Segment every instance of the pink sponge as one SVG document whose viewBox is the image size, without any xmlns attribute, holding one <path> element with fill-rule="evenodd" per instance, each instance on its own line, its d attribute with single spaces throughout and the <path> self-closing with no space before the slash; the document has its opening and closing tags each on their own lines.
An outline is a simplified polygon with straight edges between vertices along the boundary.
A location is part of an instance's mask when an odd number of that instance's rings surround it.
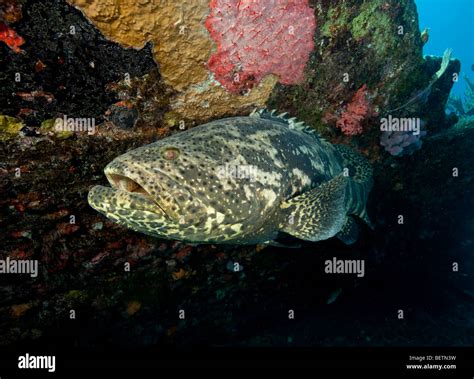
<svg viewBox="0 0 474 379">
<path fill-rule="evenodd" d="M 314 10 L 308 6 L 308 0 L 211 0 L 210 6 L 211 12 L 205 23 L 206 27 L 217 44 L 217 52 L 211 56 L 208 62 L 208 67 L 214 74 L 216 79 L 229 91 L 235 93 L 245 92 L 260 82 L 265 75 L 272 73 L 278 75 L 282 84 L 294 84 L 300 82 L 304 77 L 304 68 L 314 47 L 313 36 L 316 25 Z"/>
</svg>

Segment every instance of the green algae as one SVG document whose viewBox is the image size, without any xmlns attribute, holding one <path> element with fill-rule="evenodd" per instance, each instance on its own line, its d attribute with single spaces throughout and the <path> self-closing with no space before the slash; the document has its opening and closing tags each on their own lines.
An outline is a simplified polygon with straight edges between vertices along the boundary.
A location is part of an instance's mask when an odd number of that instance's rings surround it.
<svg viewBox="0 0 474 379">
<path fill-rule="evenodd" d="M 337 31 L 343 28 L 347 27 L 351 16 L 349 9 L 341 6 L 337 6 L 333 8 L 330 8 L 327 14 L 327 19 L 325 23 L 320 27 L 321 35 L 327 37 L 331 37 L 335 34 L 337 34 Z"/>
<path fill-rule="evenodd" d="M 21 130 L 25 125 L 18 119 L 10 116 L 0 115 L 0 141 L 5 141 L 16 137 Z"/>
<path fill-rule="evenodd" d="M 357 40 L 369 39 L 371 48 L 376 51 L 376 55 L 387 54 L 387 50 L 395 48 L 401 40 L 403 33 L 399 34 L 398 26 L 399 27 L 403 28 L 403 25 L 395 25 L 386 12 L 380 11 L 380 4 L 377 2 L 373 2 L 369 3 L 364 3 L 359 10 L 360 13 L 353 19 L 350 25 L 350 29 L 353 37 Z"/>
<path fill-rule="evenodd" d="M 65 294 L 65 300 L 72 303 L 79 302 L 83 302 L 87 301 L 89 297 L 88 297 L 87 293 L 83 290 L 71 290 Z"/>
<path fill-rule="evenodd" d="M 47 119 L 49 120 L 44 120 L 41 124 L 40 131 L 44 134 L 51 132 L 49 133 L 54 133 L 55 137 L 61 140 L 63 140 L 72 137 L 74 133 L 71 131 L 58 131 L 55 129 L 56 119 Z"/>
</svg>

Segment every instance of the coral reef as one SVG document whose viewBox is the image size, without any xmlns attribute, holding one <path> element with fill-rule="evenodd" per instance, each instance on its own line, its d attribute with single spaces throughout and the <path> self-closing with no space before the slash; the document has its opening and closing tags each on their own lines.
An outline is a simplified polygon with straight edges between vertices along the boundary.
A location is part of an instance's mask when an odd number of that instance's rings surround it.
<svg viewBox="0 0 474 379">
<path fill-rule="evenodd" d="M 253 109 L 264 107 L 275 85 L 279 81 L 277 77 L 273 75 L 267 75 L 260 84 L 244 95 L 237 95 L 230 92 L 212 79 L 212 78 L 196 86 L 192 86 L 186 91 L 178 92 L 176 96 L 170 100 L 171 111 L 165 116 L 170 122 L 171 126 L 178 125 L 180 121 L 186 121 L 187 125 L 194 125 L 211 119 L 223 117 L 227 115 L 248 115 Z"/>
<path fill-rule="evenodd" d="M 119 154 L 173 132 L 171 127 L 186 119 L 186 128 L 205 119 L 243 113 L 270 100 L 269 106 L 296 116 L 331 139 L 346 138 L 363 150 L 379 148 L 380 129 L 371 115 L 405 105 L 414 93 L 425 88 L 442 65 L 440 57 L 423 59 L 414 1 L 310 0 L 316 21 L 313 51 L 298 84 L 277 84 L 280 74 L 271 64 L 259 73 L 271 72 L 243 96 L 228 90 L 213 77 L 206 64 L 218 48 L 204 26 L 211 12 L 210 1 L 133 0 L 71 0 L 83 13 L 61 0 L 22 0 L 22 19 L 13 0 L 0 3 L 1 20 L 24 38 L 23 54 L 13 52 L 6 44 L 0 44 L 1 61 L 0 84 L 1 91 L 0 144 L 0 258 L 13 257 L 38 260 L 41 268 L 39 278 L 0 277 L 0 345 L 9 346 L 65 335 L 71 336 L 71 345 L 87 349 L 95 345 L 115 347 L 122 342 L 129 348 L 160 343 L 218 343 L 231 341 L 245 329 L 264 337 L 260 320 L 287 314 L 287 304 L 293 304 L 302 315 L 305 311 L 321 325 L 345 325 L 324 317 L 328 295 L 336 288 L 352 288 L 356 280 L 317 274 L 327 257 L 362 257 L 375 275 L 381 251 L 389 257 L 388 266 L 405 254 L 407 267 L 424 268 L 413 264 L 413 256 L 419 257 L 430 228 L 448 225 L 452 233 L 433 236 L 442 247 L 452 244 L 460 225 L 471 229 L 474 222 L 459 223 L 454 211 L 472 206 L 472 128 L 453 129 L 438 138 L 431 130 L 447 127 L 441 115 L 459 62 L 451 60 L 442 76 L 432 86 L 425 104 L 413 103 L 414 109 L 400 109 L 427 118 L 428 137 L 420 154 L 398 159 L 388 154 L 373 157 L 377 178 L 369 211 L 379 229 L 376 236 L 365 230 L 366 237 L 353 247 L 343 247 L 335 240 L 304 246 L 297 254 L 276 248 L 246 247 L 187 246 L 144 236 L 105 220 L 87 205 L 86 194 L 92 185 L 105 184 L 103 167 Z M 106 120 L 94 135 L 54 131 L 54 118 L 61 114 Z M 393 133 L 385 137 L 393 153 L 407 153 L 419 143 Z M 401 279 L 398 272 L 388 280 L 384 276 L 369 283 L 380 287 L 385 298 L 387 284 Z M 308 343 L 334 343 L 333 335 L 319 336 L 304 332 Z M 340 118 L 350 120 L 348 129 L 363 133 L 348 137 L 335 125 Z M 448 265 L 459 256 L 446 256 L 442 248 L 428 252 Z M 417 331 L 402 329 L 398 342 L 407 343 Z M 455 164 L 466 176 L 446 179 Z M 396 225 L 396 214 L 404 213 L 409 227 Z M 446 192 L 453 207 L 447 210 L 438 194 Z M 374 310 L 381 319 L 388 316 L 375 300 Z M 77 310 L 81 322 L 67 318 L 69 309 Z M 360 342 L 360 328 L 351 327 L 354 343 Z M 179 320 L 176 315 L 178 309 L 186 309 L 187 320 Z M 237 272 L 230 270 L 236 261 L 245 269 Z M 392 326 L 399 329 L 402 323 L 394 318 Z M 21 72 L 21 81 L 15 82 L 16 72 Z"/>
<path fill-rule="evenodd" d="M 210 4 L 211 12 L 205 24 L 217 46 L 217 51 L 210 56 L 208 67 L 220 83 L 231 92 L 246 92 L 260 82 L 265 75 L 272 73 L 278 75 L 280 82 L 284 84 L 296 84 L 304 79 L 303 73 L 310 54 L 314 48 L 313 38 L 315 23 L 314 10 L 309 7 L 307 0 L 299 0 L 291 2 L 280 0 L 273 2 L 271 8 L 264 2 L 238 2 L 231 0 L 212 0 Z"/>
<path fill-rule="evenodd" d="M 205 22 L 210 12 L 209 0 L 185 0 L 177 2 L 169 0 L 147 0 L 138 2 L 134 0 L 126 0 L 118 2 L 110 0 L 105 1 L 99 0 L 70 0 L 69 2 L 82 10 L 87 16 L 104 34 L 108 38 L 126 47 L 142 48 L 148 41 L 153 42 L 153 54 L 160 67 L 160 72 L 165 82 L 175 94 L 170 100 L 171 113 L 165 117 L 171 125 L 184 121 L 188 123 L 195 123 L 226 115 L 247 113 L 256 107 L 263 107 L 277 81 L 276 76 L 268 75 L 245 96 L 231 93 L 215 80 L 206 65 L 215 46 L 205 26 Z M 238 1 L 228 3 L 237 9 Z"/>
<path fill-rule="evenodd" d="M 25 42 L 24 38 L 17 34 L 8 24 L 14 23 L 19 21 L 22 17 L 22 8 L 17 0 L 4 0 L 0 2 L 0 41 L 4 42 L 8 47 L 16 53 L 21 53 L 21 47 Z"/>
<path fill-rule="evenodd" d="M 106 118 L 114 122 L 118 122 L 118 126 L 126 126 L 119 120 L 126 120 L 121 116 L 133 116 L 134 121 L 128 127 L 134 126 L 138 128 L 156 128 L 156 132 L 164 132 L 167 127 L 164 117 L 165 113 L 170 110 L 169 100 L 174 94 L 172 90 L 163 82 L 158 66 L 142 76 L 129 78 L 131 80 L 123 80 L 117 83 L 111 83 L 106 87 L 110 92 L 114 93 L 116 97 L 120 99 L 119 103 L 112 104 L 106 112 Z"/>
<path fill-rule="evenodd" d="M 451 59 L 452 49 L 447 49 L 444 53 L 440 64 L 440 68 L 435 72 L 429 82 L 425 87 L 420 90 L 417 90 L 413 96 L 409 98 L 407 102 L 396 108 L 389 111 L 390 112 L 394 112 L 412 107 L 414 104 L 419 105 L 419 102 L 425 104 L 431 92 L 433 85 L 443 76 L 447 69 L 450 63 Z M 429 57 L 429 59 L 438 59 L 435 57 Z"/>
<path fill-rule="evenodd" d="M 316 11 L 315 50 L 312 54 L 306 70 L 306 80 L 300 85 L 288 85 L 278 84 L 269 102 L 270 107 L 285 111 L 317 129 L 320 133 L 328 138 L 337 138 L 335 123 L 360 88 L 365 84 L 374 111 L 382 115 L 384 110 L 395 108 L 398 101 L 409 96 L 415 85 L 428 82 L 430 76 L 424 73 L 421 39 L 418 26 L 416 8 L 412 0 L 392 1 L 369 1 L 363 2 L 352 0 L 342 2 L 333 0 L 327 1 L 314 0 L 309 3 Z M 373 146 L 378 145 L 378 137 L 377 128 L 369 128 L 368 133 L 360 134 L 360 143 Z"/>
<path fill-rule="evenodd" d="M 450 59 L 449 49 L 443 58 L 423 57 L 422 50 L 423 42 L 418 25 L 416 8 L 412 0 L 394 1 L 350 1 L 311 1 L 309 5 L 316 10 L 315 49 L 306 68 L 305 82 L 295 85 L 277 85 L 269 101 L 269 107 L 285 111 L 317 129 L 320 134 L 335 142 L 350 143 L 375 159 L 381 159 L 380 138 L 380 119 L 389 116 L 404 118 L 416 117 L 424 120 L 429 133 L 448 128 L 454 121 L 445 116 L 444 107 L 453 82 L 453 73 L 459 73 L 460 65 L 458 60 Z M 355 112 L 350 112 L 350 106 L 361 87 L 365 87 L 367 104 L 372 111 L 366 113 L 361 108 Z M 401 138 L 407 143 L 413 139 L 395 135 L 382 135 L 386 145 Z M 414 141 L 412 147 L 420 145 Z"/>
</svg>

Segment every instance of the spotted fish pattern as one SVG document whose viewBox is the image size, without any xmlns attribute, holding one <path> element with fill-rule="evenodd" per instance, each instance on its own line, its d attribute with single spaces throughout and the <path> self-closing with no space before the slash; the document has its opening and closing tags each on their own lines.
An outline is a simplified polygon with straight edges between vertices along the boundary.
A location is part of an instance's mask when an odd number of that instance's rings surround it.
<svg viewBox="0 0 474 379">
<path fill-rule="evenodd" d="M 372 185 L 372 168 L 363 157 L 344 146 L 333 145 L 321 138 L 311 129 L 293 119 L 262 110 L 245 117 L 235 117 L 218 120 L 176 134 L 148 145 L 130 151 L 114 159 L 104 170 L 110 186 L 95 186 L 89 191 L 88 200 L 90 205 L 110 219 L 136 231 L 162 238 L 198 243 L 257 244 L 274 242 L 282 232 L 307 241 L 317 241 L 337 236 L 346 243 L 354 243 L 357 237 L 357 225 L 352 216 L 357 216 L 370 224 L 366 210 L 367 198 Z"/>
</svg>

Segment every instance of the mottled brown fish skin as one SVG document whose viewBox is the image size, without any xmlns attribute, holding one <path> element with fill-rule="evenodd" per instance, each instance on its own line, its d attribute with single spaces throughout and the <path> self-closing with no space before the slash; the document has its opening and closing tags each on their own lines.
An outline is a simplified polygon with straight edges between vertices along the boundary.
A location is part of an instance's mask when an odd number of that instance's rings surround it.
<svg viewBox="0 0 474 379">
<path fill-rule="evenodd" d="M 114 159 L 104 170 L 112 187 L 97 186 L 91 189 L 88 199 L 91 206 L 114 221 L 137 231 L 163 238 L 198 243 L 254 244 L 267 242 L 276 238 L 287 215 L 282 212 L 282 203 L 337 176 L 343 169 L 343 158 L 336 148 L 316 135 L 291 128 L 287 122 L 256 117 L 234 117 L 208 123 L 133 150 Z M 245 175 L 235 175 L 235 168 L 241 169 Z"/>
</svg>

